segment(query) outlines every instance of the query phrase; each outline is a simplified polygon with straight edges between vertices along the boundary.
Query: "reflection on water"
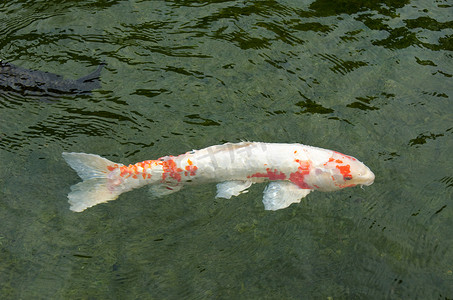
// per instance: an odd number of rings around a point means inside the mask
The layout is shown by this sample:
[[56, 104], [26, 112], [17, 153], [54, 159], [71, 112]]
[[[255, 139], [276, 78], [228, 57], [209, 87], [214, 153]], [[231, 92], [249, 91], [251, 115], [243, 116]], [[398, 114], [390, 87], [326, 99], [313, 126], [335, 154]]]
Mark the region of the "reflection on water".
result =
[[[327, 1], [214, 1], [103, 1], [11, 1], [0, 4], [0, 59], [22, 67], [60, 75], [66, 78], [81, 78], [102, 60], [107, 63], [101, 77], [101, 86], [87, 95], [59, 95], [50, 99], [0, 90], [0, 189], [1, 193], [0, 268], [0, 294], [4, 298], [156, 298], [366, 298], [453, 299], [452, 212], [451, 138], [452, 134], [452, 5], [447, 1]], [[150, 200], [145, 189], [129, 193], [119, 200], [78, 215], [69, 211], [66, 197], [70, 186], [79, 180], [61, 159], [61, 151], [79, 151], [98, 154], [113, 160], [130, 163], [231, 141], [299, 142], [347, 152], [366, 162], [376, 175], [376, 182], [368, 188], [305, 197], [302, 203], [274, 213], [262, 210], [262, 186], [258, 185], [240, 197], [227, 201], [214, 199], [215, 185], [192, 187], [158, 201]]]

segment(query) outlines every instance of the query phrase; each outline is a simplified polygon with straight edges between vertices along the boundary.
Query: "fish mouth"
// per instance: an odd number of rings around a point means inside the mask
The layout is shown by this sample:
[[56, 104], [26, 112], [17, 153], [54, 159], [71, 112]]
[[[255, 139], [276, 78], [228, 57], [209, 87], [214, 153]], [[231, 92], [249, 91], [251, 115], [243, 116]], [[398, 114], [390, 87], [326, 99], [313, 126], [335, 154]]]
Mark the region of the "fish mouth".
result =
[[374, 173], [370, 170], [363, 176], [363, 181], [362, 185], [369, 186], [373, 184], [375, 179], [375, 177]]
[[364, 172], [365, 173], [360, 175], [357, 181], [357, 185], [359, 185], [363, 187], [365, 184], [365, 186], [369, 186], [373, 184], [375, 179], [375, 175], [374, 174], [371, 170], [368, 169]]

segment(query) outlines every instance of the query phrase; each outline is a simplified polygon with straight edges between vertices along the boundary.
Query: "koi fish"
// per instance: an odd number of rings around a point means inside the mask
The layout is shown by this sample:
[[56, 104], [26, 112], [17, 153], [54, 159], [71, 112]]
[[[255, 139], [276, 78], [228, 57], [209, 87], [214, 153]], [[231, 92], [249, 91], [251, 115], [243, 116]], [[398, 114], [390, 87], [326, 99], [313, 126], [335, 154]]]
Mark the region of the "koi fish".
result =
[[26, 69], [0, 60], [0, 90], [10, 91], [26, 95], [48, 95], [71, 94], [88, 94], [94, 89], [100, 88], [100, 83], [99, 81], [100, 73], [105, 63], [100, 64], [95, 71], [87, 75], [76, 80], [66, 79], [59, 75], [43, 71]]
[[149, 184], [151, 193], [155, 198], [171, 194], [180, 190], [187, 185], [212, 182], [217, 182], [217, 198], [230, 198], [246, 192], [252, 184], [270, 181], [264, 191], [263, 202], [266, 210], [276, 210], [288, 207], [291, 203], [298, 203], [311, 192], [316, 190], [327, 192], [360, 185], [370, 186], [374, 181], [375, 176], [369, 168], [355, 158], [335, 151], [299, 144], [290, 144], [247, 142], [240, 142], [213, 146], [198, 150], [194, 150], [178, 156], [168, 156], [128, 165], [113, 162], [94, 154], [63, 152], [63, 158], [76, 171], [83, 181], [72, 186], [68, 197], [71, 211], [80, 212], [95, 205], [116, 199], [120, 194]]

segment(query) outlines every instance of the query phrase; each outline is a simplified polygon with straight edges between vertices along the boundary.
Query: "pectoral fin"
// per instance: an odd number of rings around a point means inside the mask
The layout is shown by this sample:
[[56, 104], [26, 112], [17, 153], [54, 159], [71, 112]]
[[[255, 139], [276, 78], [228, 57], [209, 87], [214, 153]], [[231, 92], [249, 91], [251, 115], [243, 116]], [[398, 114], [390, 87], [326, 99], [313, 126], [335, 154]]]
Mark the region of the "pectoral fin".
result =
[[225, 181], [227, 182], [222, 182], [217, 184], [217, 193], [216, 198], [224, 198], [229, 199], [233, 196], [238, 196], [239, 194], [247, 192], [246, 189], [250, 187], [253, 183], [250, 181]]
[[183, 185], [174, 185], [176, 186], [171, 185], [159, 184], [157, 185], [151, 185], [149, 189], [150, 192], [152, 196], [157, 198], [161, 197], [177, 192], [183, 188]]
[[264, 191], [263, 202], [266, 210], [275, 210], [282, 209], [287, 207], [293, 203], [299, 203], [301, 199], [308, 195], [312, 190], [310, 189], [301, 189], [296, 185], [290, 182], [282, 181], [273, 181], [268, 185]]

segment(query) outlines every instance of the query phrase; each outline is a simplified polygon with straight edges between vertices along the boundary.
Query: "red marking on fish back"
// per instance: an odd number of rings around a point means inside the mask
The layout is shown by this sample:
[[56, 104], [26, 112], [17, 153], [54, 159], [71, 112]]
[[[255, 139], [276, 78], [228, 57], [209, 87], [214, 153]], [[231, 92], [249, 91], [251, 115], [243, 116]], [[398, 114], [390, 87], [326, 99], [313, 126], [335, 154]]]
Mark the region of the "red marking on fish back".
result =
[[173, 159], [167, 159], [169, 160], [162, 161], [162, 169], [163, 167], [162, 179], [163, 181], [167, 178], [169, 177], [174, 179], [179, 182], [181, 181], [181, 174], [183, 171], [182, 169], [178, 167]]
[[311, 189], [314, 187], [312, 187], [305, 182], [305, 176], [307, 176], [310, 172], [310, 162], [308, 161], [301, 161], [298, 159], [294, 160], [299, 164], [298, 170], [297, 171], [290, 174], [289, 179], [292, 182], [298, 186], [303, 189]]
[[112, 171], [118, 168], [118, 164], [115, 164], [111, 166], [107, 166], [107, 169], [110, 171]]
[[130, 173], [127, 166], [121, 166], [120, 169], [121, 173], [120, 174], [121, 177], [123, 177], [127, 175], [130, 175]]
[[[343, 163], [343, 161], [339, 159], [335, 159], [332, 157], [330, 157], [328, 161], [325, 164], [324, 162], [324, 166], [325, 166], [329, 163], [333, 162], [341, 164]], [[342, 155], [348, 158], [355, 160], [354, 158], [344, 155], [340, 153], [336, 152], [337, 153]]]
[[[134, 175], [138, 174], [138, 172], [137, 165], [131, 165], [129, 166], [131, 171], [132, 172], [134, 173]], [[134, 178], [136, 178], [135, 176]]]
[[335, 161], [335, 159], [331, 157], [330, 157], [328, 161], [325, 163], [324, 164], [325, 167], [328, 163]]
[[[127, 178], [131, 177], [135, 179], [139, 179], [139, 176], [144, 178], [143, 179], [151, 178], [153, 176], [147, 171], [155, 165], [159, 163], [155, 161], [142, 161], [144, 162], [140, 162], [133, 165], [123, 166], [119, 167], [120, 172], [119, 176]], [[117, 168], [118, 168], [118, 165], [114, 165], [112, 169], [113, 170]]]
[[350, 159], [354, 161], [356, 161], [356, 159], [354, 157], [346, 155], [336, 151], [333, 151], [333, 152], [346, 158]]
[[278, 169], [274, 169], [274, 171], [271, 171], [270, 168], [266, 168], [266, 173], [256, 173], [246, 177], [249, 177], [247, 178], [258, 177], [265, 177], [270, 179], [268, 180], [284, 180], [286, 179], [286, 175], [282, 172], [277, 170]]
[[187, 171], [184, 172], [185, 176], [189, 176], [188, 175], [192, 176], [196, 175], [196, 172], [198, 168], [197, 167], [197, 166], [191, 164], [185, 167], [185, 169]]
[[352, 177], [350, 169], [350, 165], [345, 165], [341, 166], [337, 165], [336, 168], [340, 170], [340, 173], [344, 176], [342, 177], [346, 180], [347, 177]]

